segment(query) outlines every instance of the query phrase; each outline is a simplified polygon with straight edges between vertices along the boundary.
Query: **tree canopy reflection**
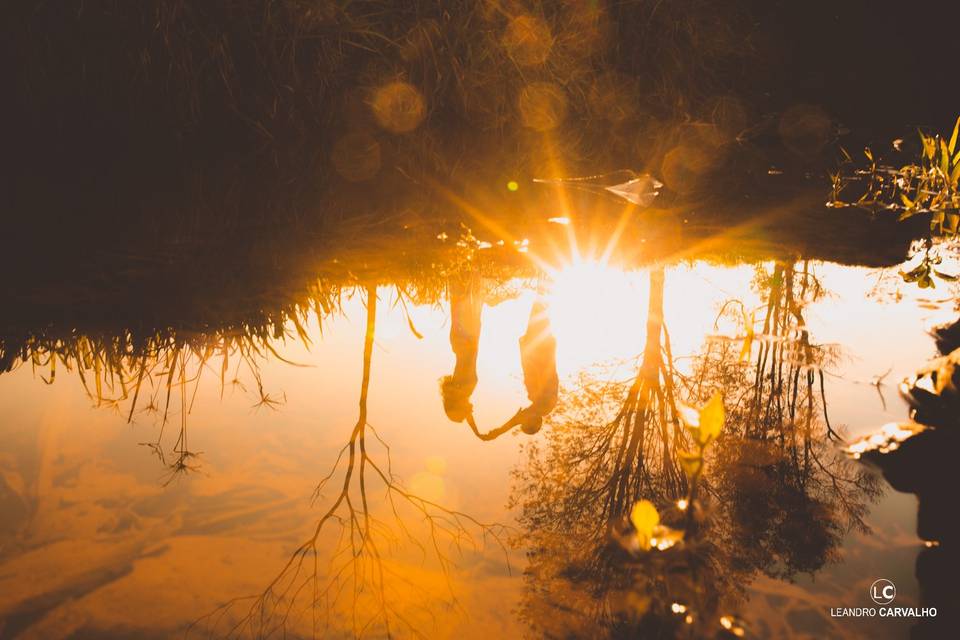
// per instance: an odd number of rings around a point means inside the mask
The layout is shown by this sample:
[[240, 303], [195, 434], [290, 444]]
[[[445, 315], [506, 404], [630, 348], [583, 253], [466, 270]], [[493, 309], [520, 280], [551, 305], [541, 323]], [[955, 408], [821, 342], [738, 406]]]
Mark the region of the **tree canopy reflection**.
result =
[[[258, 595], [232, 599], [197, 622], [194, 627], [212, 637], [261, 638], [292, 635], [318, 637], [347, 630], [355, 637], [406, 635], [424, 637], [421, 627], [438, 600], [457, 605], [449, 573], [455, 565], [451, 555], [489, 542], [500, 546], [506, 553], [504, 525], [481, 522], [469, 514], [445, 507], [408, 489], [392, 470], [389, 446], [368, 421], [368, 400], [377, 314], [377, 287], [366, 286], [366, 317], [358, 418], [330, 473], [317, 484], [313, 499], [320, 499], [327, 482], [339, 480], [340, 488], [313, 528], [313, 533], [293, 551], [288, 561]], [[400, 547], [407, 545], [419, 549], [423, 561], [435, 564], [445, 580], [445, 594], [414, 578], [394, 561]], [[378, 501], [371, 499], [374, 490], [383, 497]]]
[[[743, 633], [736, 616], [751, 580], [759, 574], [787, 579], [801, 572], [812, 572], [837, 559], [842, 535], [854, 528], [865, 529], [864, 512], [881, 492], [877, 479], [836, 452], [830, 440], [839, 436], [828, 421], [822, 370], [839, 356], [835, 347], [813, 343], [803, 320], [804, 307], [825, 293], [809, 265], [778, 262], [770, 269], [758, 268], [754, 284], [764, 299], [759, 333], [741, 302], [726, 304], [717, 322], [733, 324], [737, 335], [709, 338], [686, 372], [679, 371], [663, 318], [664, 268], [651, 269], [645, 345], [632, 381], [611, 381], [596, 373], [583, 375], [560, 403], [545, 444], [529, 448], [526, 463], [517, 469], [513, 500], [520, 511], [521, 541], [528, 549], [527, 589], [521, 613], [536, 636], [668, 637], [688, 633], [695, 637]], [[723, 434], [711, 449], [696, 502], [688, 503], [689, 481], [677, 456], [691, 447], [678, 414], [678, 403], [701, 404], [717, 391], [724, 391], [728, 416]], [[642, 498], [660, 506], [663, 521], [686, 529], [686, 541], [663, 551], [631, 555], [613, 541], [623, 527], [632, 504]]]
[[[472, 418], [483, 296], [477, 289], [480, 272], [468, 264], [416, 287], [395, 283], [397, 303], [439, 303], [448, 292], [451, 312], [450, 346], [456, 363], [440, 390], [447, 418], [467, 422], [483, 440], [515, 428], [547, 424], [537, 440], [525, 440], [529, 455], [517, 471], [513, 505], [518, 508], [520, 532], [509, 541], [528, 551], [527, 590], [519, 613], [533, 635], [555, 637], [608, 635], [614, 637], [736, 634], [749, 583], [760, 574], [783, 579], [814, 571], [837, 559], [841, 538], [852, 529], [865, 529], [866, 508], [881, 492], [876, 478], [833, 450], [843, 431], [829, 422], [824, 372], [841, 357], [836, 345], [817, 344], [803, 320], [807, 307], [827, 294], [810, 264], [780, 261], [756, 267], [753, 285], [764, 303], [755, 309], [736, 299], [722, 305], [712, 334], [691, 359], [674, 354], [664, 309], [670, 273], [663, 265], [649, 268], [646, 316], [632, 319], [644, 346], [627, 381], [610, 380], [598, 370], [584, 371], [574, 385], [558, 390], [554, 339], [540, 296], [534, 302], [518, 349], [530, 404], [497, 430], [481, 433]], [[97, 373], [89, 395], [111, 407], [125, 401], [131, 416], [139, 400], [156, 409], [180, 401], [182, 443], [173, 446], [183, 470], [189, 470], [191, 452], [186, 445], [186, 415], [199, 374], [212, 363], [224, 386], [239, 380], [239, 366], [248, 368], [256, 383], [260, 403], [270, 406], [275, 396], [265, 393], [256, 362], [279, 356], [274, 345], [284, 338], [307, 340], [302, 327], [311, 308], [321, 320], [337, 310], [340, 296], [352, 291], [364, 294], [366, 317], [358, 414], [326, 481], [339, 490], [326, 500], [311, 532], [256, 595], [229, 601], [195, 627], [213, 636], [260, 637], [283, 634], [424, 635], [435, 606], [456, 607], [452, 551], [489, 543], [507, 546], [509, 529], [449, 508], [407, 488], [391, 470], [388, 445], [367, 418], [376, 331], [378, 282], [372, 280], [321, 289], [262, 327], [210, 333], [160, 332], [141, 343], [131, 331], [113, 349], [55, 335], [27, 342], [13, 354], [54, 374], [57, 361]], [[684, 460], [695, 444], [683, 426], [683, 405], [700, 406], [722, 391], [727, 416], [722, 435], [710, 447], [694, 482]], [[638, 499], [655, 504], [664, 525], [685, 533], [682, 543], [647, 553], [634, 552], [617, 543], [628, 529], [627, 518]], [[437, 569], [433, 578], [414, 573], [396, 557], [399, 548], [418, 550]]]

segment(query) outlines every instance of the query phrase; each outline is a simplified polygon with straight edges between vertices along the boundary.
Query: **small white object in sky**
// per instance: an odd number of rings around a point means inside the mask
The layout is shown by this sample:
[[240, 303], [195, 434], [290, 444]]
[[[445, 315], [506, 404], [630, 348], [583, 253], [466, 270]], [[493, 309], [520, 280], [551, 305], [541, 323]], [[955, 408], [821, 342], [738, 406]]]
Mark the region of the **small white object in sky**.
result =
[[645, 174], [636, 178], [624, 183], [606, 187], [607, 191], [624, 199], [636, 205], [645, 207], [650, 205], [655, 197], [659, 195], [659, 190], [663, 187], [662, 183], [648, 174]]
[[608, 193], [642, 207], [648, 207], [659, 194], [660, 189], [665, 185], [649, 174], [638, 174], [630, 170], [620, 170], [612, 173], [587, 177], [559, 179], [534, 179], [534, 182], [564, 185], [593, 193]]

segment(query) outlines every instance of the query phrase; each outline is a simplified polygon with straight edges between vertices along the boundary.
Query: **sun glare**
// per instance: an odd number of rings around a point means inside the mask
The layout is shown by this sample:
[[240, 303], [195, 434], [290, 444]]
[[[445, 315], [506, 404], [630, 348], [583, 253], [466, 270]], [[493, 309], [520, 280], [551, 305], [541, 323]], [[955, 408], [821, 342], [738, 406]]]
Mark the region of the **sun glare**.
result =
[[627, 272], [599, 261], [585, 260], [564, 267], [553, 273], [546, 297], [551, 311], [551, 318], [558, 344], [558, 365], [568, 373], [600, 361], [621, 357], [630, 353], [637, 353], [642, 346], [642, 331], [637, 332], [637, 318], [641, 318], [645, 312], [648, 286], [646, 272]]

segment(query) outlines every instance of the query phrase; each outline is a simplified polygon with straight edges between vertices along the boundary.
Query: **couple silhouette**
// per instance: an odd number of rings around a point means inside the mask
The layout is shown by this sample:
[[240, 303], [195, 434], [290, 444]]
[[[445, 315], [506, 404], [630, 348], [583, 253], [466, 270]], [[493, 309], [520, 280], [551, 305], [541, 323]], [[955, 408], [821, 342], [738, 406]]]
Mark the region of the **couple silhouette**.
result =
[[543, 418], [557, 405], [558, 377], [556, 367], [556, 341], [552, 333], [546, 306], [539, 294], [532, 306], [526, 330], [519, 340], [520, 356], [524, 383], [530, 405], [519, 410], [502, 425], [486, 433], [481, 432], [475, 422], [471, 397], [478, 382], [476, 368], [479, 346], [483, 300], [479, 279], [475, 273], [467, 278], [451, 281], [449, 286], [451, 313], [450, 343], [456, 359], [453, 373], [440, 379], [441, 394], [446, 415], [453, 422], [466, 422], [480, 440], [492, 440], [518, 426], [528, 435], [536, 434], [542, 426]]

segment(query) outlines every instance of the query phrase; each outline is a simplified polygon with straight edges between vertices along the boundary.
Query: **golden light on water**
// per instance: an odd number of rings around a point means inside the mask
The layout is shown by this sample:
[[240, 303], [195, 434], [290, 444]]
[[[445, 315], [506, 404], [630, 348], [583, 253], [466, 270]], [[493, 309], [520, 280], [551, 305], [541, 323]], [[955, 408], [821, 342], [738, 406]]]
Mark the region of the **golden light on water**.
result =
[[[650, 276], [648, 270], [629, 270], [597, 258], [575, 258], [559, 268], [547, 268], [543, 288], [558, 346], [558, 367], [562, 375], [570, 375], [597, 363], [634, 358], [642, 351], [644, 336], [642, 321], [646, 317]], [[742, 266], [732, 267], [700, 263], [695, 266], [676, 266], [668, 269], [667, 288], [680, 294], [666, 296], [664, 311], [676, 352], [692, 352], [700, 347], [704, 337], [714, 332], [713, 325], [718, 308], [728, 298], [735, 297], [752, 306], [760, 300], [750, 289], [751, 268]], [[523, 323], [519, 314], [514, 322]]]
[[[588, 2], [553, 3], [265, 3], [268, 12], [209, 11], [198, 17], [178, 9], [122, 14], [168, 44], [146, 56], [130, 33], [106, 42], [119, 67], [68, 40], [14, 70], [13, 144], [13, 236], [41, 239], [45, 260], [26, 242], [11, 256], [0, 352], [0, 637], [420, 637], [439, 638], [644, 636], [885, 637], [887, 621], [838, 621], [831, 608], [869, 604], [866, 586], [878, 576], [896, 577], [901, 609], [949, 602], [953, 578], [936, 571], [953, 550], [948, 472], [953, 439], [941, 440], [958, 387], [945, 333], [933, 330], [944, 361], [915, 370], [934, 350], [924, 330], [957, 320], [960, 266], [943, 266], [932, 236], [956, 229], [957, 129], [951, 138], [901, 132], [892, 149], [927, 157], [898, 171], [879, 155], [835, 160], [835, 146], [873, 135], [840, 127], [837, 110], [856, 120], [855, 92], [807, 91], [800, 105], [790, 79], [821, 71], [819, 56], [799, 56], [782, 83], [765, 81], [779, 56], [820, 26], [746, 2], [709, 12], [709, 3]], [[49, 11], [26, 14], [13, 46], [35, 53], [30, 34], [65, 21]], [[850, 10], [869, 38], [850, 33], [842, 15], [830, 29], [852, 43], [892, 40]], [[97, 82], [68, 82], [74, 54], [112, 89], [104, 98]], [[100, 33], [118, 12], [93, 9], [68, 20]], [[883, 209], [866, 198], [887, 188], [908, 201]], [[74, 219], [47, 241], [42, 214]], [[896, 213], [933, 215], [938, 225], [895, 224]], [[925, 106], [905, 86], [891, 113]], [[895, 631], [929, 635], [922, 620], [901, 620]], [[903, 57], [882, 47], [870, 70]], [[880, 110], [862, 125], [887, 129]], [[67, 141], [77, 150], [50, 164]], [[890, 466], [870, 473], [857, 460]]]
[[561, 369], [575, 369], [599, 360], [617, 357], [641, 346], [636, 330], [637, 320], [645, 310], [645, 293], [647, 286], [643, 274], [629, 273], [601, 262], [588, 260], [565, 266], [551, 274], [549, 288], [546, 297], [558, 346], [558, 358]]
[[[242, 500], [224, 500], [215, 516], [238, 524], [224, 534], [214, 527], [190, 537], [166, 530], [142, 529], [145, 541], [168, 545], [165, 555], [143, 561], [115, 590], [99, 593], [85, 604], [106, 617], [123, 591], [139, 597], [155, 592], [155, 575], [167, 576], [175, 566], [183, 577], [213, 572], [222, 591], [236, 591], [232, 567], [245, 557], [255, 557], [238, 577], [256, 585], [287, 560], [285, 548], [272, 549], [264, 531], [285, 533], [316, 516], [302, 496], [304, 477], [314, 480], [317, 459], [332, 462], [355, 418], [356, 381], [361, 378], [357, 350], [363, 338], [364, 297], [357, 295], [344, 299], [344, 317], [332, 318], [323, 335], [311, 324], [312, 350], [281, 351], [287, 360], [324, 366], [302, 368], [275, 361], [262, 369], [264, 384], [289, 396], [289, 404], [277, 412], [253, 412], [239, 390], [220, 399], [216, 380], [205, 377], [193, 419], [204, 426], [196, 435], [210, 454], [202, 459], [211, 475], [190, 480], [197, 495], [228, 495], [226, 491], [255, 482], [284, 497], [282, 509], [247, 519], [243, 509], [263, 496], [241, 493]], [[520, 249], [542, 276], [531, 283], [530, 273], [499, 284], [485, 282], [477, 387], [473, 400], [481, 426], [497, 425], [529, 401], [525, 398], [518, 342], [527, 325], [532, 303], [540, 296], [547, 304], [557, 344], [557, 362], [562, 394], [576, 393], [576, 376], [591, 366], [620, 362], [611, 378], [621, 381], [636, 371], [637, 357], [643, 353], [651, 277], [661, 265], [630, 269], [603, 258], [610, 241], [602, 233], [578, 246], [571, 227], [566, 227], [571, 242], [565, 257], [547, 265], [541, 236], [476, 241], [482, 256]], [[377, 296], [382, 302], [377, 317], [370, 422], [393, 449], [396, 473], [416, 498], [495, 520], [508, 496], [509, 466], [515, 464], [515, 449], [527, 436], [507, 437], [481, 445], [463, 425], [445, 419], [436, 381], [455, 366], [450, 347], [450, 308], [446, 302], [398, 304], [395, 285], [381, 285]], [[664, 265], [663, 317], [681, 373], [713, 336], [736, 340], [736, 323], [713, 323], [725, 300], [739, 299], [748, 311], [763, 302], [753, 283], [773, 274], [774, 263], [732, 266], [694, 260]], [[863, 295], [870, 283], [865, 269], [813, 263], [819, 278], [835, 294], [809, 306], [804, 316], [815, 339], [849, 344], [854, 358], [837, 363], [837, 375], [869, 381], [870, 375], [887, 369], [890, 349], [917, 349], [906, 328], [917, 318], [904, 310], [902, 319], [885, 306], [886, 321], [909, 339], [889, 345], [846, 318], [874, 316], [880, 303]], [[47, 528], [84, 523], [78, 547], [92, 570], [109, 561], [95, 555], [99, 539], [89, 510], [125, 468], [121, 462], [86, 472], [82, 486], [49, 486], [42, 514]], [[86, 417], [80, 406], [67, 406], [50, 421], [72, 427], [45, 444], [52, 471], [65, 472], [64, 462], [87, 452], [109, 461], [116, 430], [105, 413], [82, 431], [72, 421]], [[503, 599], [500, 589], [509, 584], [499, 573], [473, 571], [473, 566], [496, 566], [497, 549], [485, 556], [468, 557], [464, 574], [454, 574], [456, 594], [478, 611], [495, 611]], [[850, 382], [844, 395], [830, 396], [832, 416], [869, 425], [880, 415], [875, 387]], [[418, 549], [413, 546], [384, 560], [384, 567], [429, 590], [444, 592], [444, 570], [420, 560]], [[738, 617], [713, 617], [690, 602], [670, 608], [677, 624], [718, 625], [738, 638], [746, 633]], [[860, 452], [871, 446], [893, 448], [910, 429], [896, 422], [881, 437], [865, 440]], [[152, 497], [155, 478], [147, 474], [135, 483], [129, 478], [130, 493]], [[661, 532], [649, 540], [650, 547], [662, 552], [679, 543]], [[186, 593], [200, 604], [184, 605], [183, 610], [199, 616], [215, 604]], [[413, 607], [418, 597], [403, 591], [395, 600], [402, 607]], [[697, 504], [673, 497], [672, 505], [682, 512]], [[378, 519], [389, 516], [386, 505], [371, 506]], [[538, 443], [563, 426], [548, 423]], [[332, 534], [321, 542], [324, 549], [337, 548]], [[54, 510], [61, 496], [74, 507]], [[863, 416], [870, 401], [877, 405], [876, 413]], [[127, 610], [148, 605], [125, 600]], [[380, 447], [371, 429], [368, 447]], [[137, 520], [154, 527], [154, 520], [140, 515]], [[30, 383], [26, 368], [17, 383]], [[828, 376], [828, 391], [841, 383]], [[320, 498], [329, 505], [333, 487]], [[437, 242], [456, 241], [441, 232]], [[278, 446], [290, 442], [293, 454]], [[66, 550], [48, 560], [60, 562]], [[410, 518], [415, 533], [420, 520]]]

